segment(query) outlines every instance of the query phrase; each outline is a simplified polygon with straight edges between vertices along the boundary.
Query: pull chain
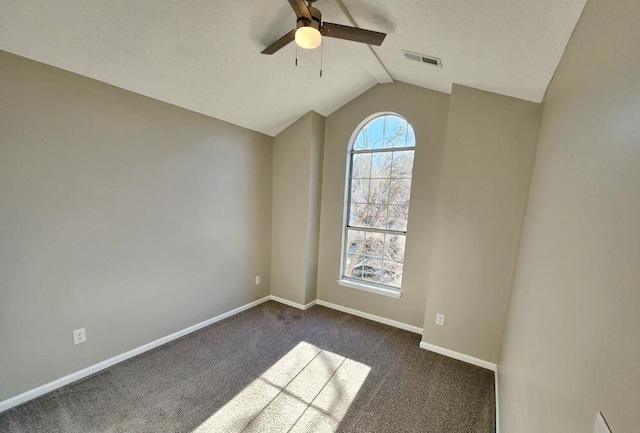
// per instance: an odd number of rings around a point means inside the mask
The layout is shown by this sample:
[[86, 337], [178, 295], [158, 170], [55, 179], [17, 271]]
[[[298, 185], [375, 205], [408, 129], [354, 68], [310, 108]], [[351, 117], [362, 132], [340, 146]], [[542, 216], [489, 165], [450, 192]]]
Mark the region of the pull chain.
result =
[[298, 65], [298, 46], [296, 43], [296, 48], [295, 63], [296, 68]]
[[320, 76], [322, 79], [323, 73], [323, 62], [324, 46], [324, 42], [322, 39], [321, 46], [321, 57], [320, 72]]

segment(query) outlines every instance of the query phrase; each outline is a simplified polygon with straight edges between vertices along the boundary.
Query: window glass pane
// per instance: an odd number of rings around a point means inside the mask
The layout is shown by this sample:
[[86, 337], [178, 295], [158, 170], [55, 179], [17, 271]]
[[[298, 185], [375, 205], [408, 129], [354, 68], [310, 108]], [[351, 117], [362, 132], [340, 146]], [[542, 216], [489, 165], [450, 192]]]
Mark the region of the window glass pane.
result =
[[370, 179], [353, 179], [351, 182], [351, 193], [350, 198], [352, 203], [358, 203], [363, 204], [369, 202], [369, 187]]
[[365, 223], [364, 227], [370, 228], [383, 229], [387, 229], [387, 210], [388, 206], [380, 204], [369, 204], [368, 207], [368, 214]]
[[365, 257], [363, 266], [358, 269], [354, 269], [354, 273], [358, 273], [363, 280], [372, 282], [377, 283], [381, 282], [382, 268], [382, 261], [381, 259]]
[[364, 260], [364, 256], [360, 255], [353, 255], [347, 254], [345, 265], [345, 276], [355, 278], [354, 270], [363, 264]]
[[365, 256], [372, 258], [377, 258], [382, 259], [384, 255], [385, 246], [385, 242], [384, 233], [368, 232], [366, 234], [366, 239], [365, 248], [364, 252]]
[[404, 204], [408, 206], [409, 202], [411, 186], [411, 179], [392, 179], [390, 183], [389, 204]]
[[385, 261], [403, 262], [404, 258], [405, 242], [407, 236], [401, 235], [389, 234], [385, 234], [384, 237], [385, 246], [384, 257]]
[[402, 119], [396, 116], [389, 116], [387, 123], [386, 131], [386, 135], [389, 139], [392, 144], [394, 148], [401, 147], [406, 147], [406, 139], [407, 123]]
[[367, 223], [369, 216], [368, 214], [370, 205], [365, 204], [351, 204], [350, 208], [349, 221], [349, 226], [368, 227], [368, 223]]
[[394, 152], [383, 152], [379, 153], [372, 153], [371, 174], [371, 178], [389, 178], [390, 176], [392, 165], [392, 156]]
[[412, 178], [412, 173], [414, 154], [413, 149], [408, 151], [397, 151], [393, 152], [393, 161], [391, 171], [391, 178]]
[[371, 178], [371, 166], [372, 154], [368, 153], [364, 154], [354, 154], [352, 162], [352, 169], [351, 178]]
[[346, 274], [351, 277], [353, 267], [354, 267], [359, 264], [363, 261], [363, 256], [361, 255], [347, 254], [346, 261], [346, 270], [347, 270]]
[[369, 202], [377, 204], [384, 204], [388, 203], [390, 192], [390, 179], [371, 179], [370, 184], [370, 189]]
[[384, 142], [384, 117], [379, 117], [374, 119], [366, 125], [364, 129], [367, 139], [367, 145], [366, 149], [379, 149], [385, 147]]
[[346, 244], [346, 250], [345, 273], [346, 276], [353, 277], [353, 268], [363, 264], [364, 258], [366, 232], [348, 229], [347, 231]]
[[384, 261], [381, 276], [381, 283], [400, 288], [401, 286], [403, 267], [403, 264], [399, 262]]
[[391, 230], [402, 231], [407, 231], [408, 206], [404, 205], [388, 205], [388, 212], [387, 229]]
[[366, 232], [358, 230], [347, 229], [347, 253], [353, 255], [363, 255], [365, 248]]

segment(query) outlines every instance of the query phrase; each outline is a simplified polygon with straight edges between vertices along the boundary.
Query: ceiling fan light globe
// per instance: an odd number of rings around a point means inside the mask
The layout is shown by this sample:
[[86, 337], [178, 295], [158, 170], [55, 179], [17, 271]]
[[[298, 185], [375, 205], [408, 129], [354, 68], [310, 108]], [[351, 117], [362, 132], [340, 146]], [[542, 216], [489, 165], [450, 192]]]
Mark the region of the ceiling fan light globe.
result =
[[295, 40], [297, 45], [302, 48], [307, 49], [315, 49], [320, 45], [322, 40], [322, 36], [319, 30], [315, 28], [310, 26], [298, 28], [295, 34]]

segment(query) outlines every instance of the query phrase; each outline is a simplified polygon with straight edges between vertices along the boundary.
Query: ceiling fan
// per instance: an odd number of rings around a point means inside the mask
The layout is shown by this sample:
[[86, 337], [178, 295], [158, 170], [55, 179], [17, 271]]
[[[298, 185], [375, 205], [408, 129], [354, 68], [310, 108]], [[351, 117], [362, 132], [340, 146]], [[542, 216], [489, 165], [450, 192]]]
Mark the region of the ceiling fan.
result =
[[310, 5], [317, 0], [309, 0], [307, 5], [304, 0], [288, 0], [297, 16], [297, 21], [296, 28], [292, 30], [274, 42], [263, 50], [261, 54], [273, 54], [291, 42], [295, 40], [297, 45], [302, 48], [309, 49], [317, 48], [321, 43], [323, 36], [330, 37], [364, 43], [372, 45], [380, 46], [387, 34], [328, 22], [322, 22], [320, 10]]

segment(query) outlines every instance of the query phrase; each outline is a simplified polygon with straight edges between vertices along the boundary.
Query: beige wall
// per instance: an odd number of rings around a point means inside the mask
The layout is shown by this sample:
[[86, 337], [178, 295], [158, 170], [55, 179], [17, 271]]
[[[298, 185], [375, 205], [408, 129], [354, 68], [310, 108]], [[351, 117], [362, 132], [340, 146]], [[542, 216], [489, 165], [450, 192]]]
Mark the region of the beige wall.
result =
[[[270, 294], [270, 267], [272, 138], [0, 51], [0, 401], [7, 398]], [[85, 326], [88, 342], [74, 347], [71, 331]], [[261, 274], [263, 285], [254, 286], [254, 275]]]
[[614, 433], [637, 432], [640, 425], [640, 61], [638, 54], [640, 3], [636, 0], [589, 0], [567, 48], [546, 97], [514, 285], [500, 360], [500, 410], [502, 431], [524, 433], [555, 432], [591, 432], [597, 411], [602, 410]]
[[273, 295], [304, 305], [316, 299], [317, 261], [320, 197], [324, 132], [324, 117], [313, 111], [298, 120], [274, 138], [273, 162], [272, 273], [271, 287]]
[[[433, 241], [434, 214], [449, 102], [449, 95], [397, 82], [376, 86], [330, 115], [326, 119], [320, 236], [318, 271], [318, 299], [330, 302], [419, 327], [422, 327], [426, 292], [425, 281], [428, 273], [426, 268]], [[403, 280], [402, 298], [396, 299], [337, 285], [340, 271], [341, 243], [347, 149], [351, 135], [359, 124], [370, 115], [385, 111], [396, 112], [407, 119], [414, 127], [417, 143], [416, 149]]]
[[[497, 362], [508, 300], [511, 287], [521, 225], [539, 122], [540, 105], [471, 88], [454, 85], [451, 98], [437, 207], [435, 249], [428, 279], [423, 338], [425, 342], [493, 363]], [[435, 325], [436, 313], [446, 314], [445, 327]]]
[[305, 283], [305, 304], [317, 299], [318, 255], [319, 246], [320, 224], [322, 179], [324, 148], [325, 128], [325, 118], [317, 113], [311, 112], [311, 159], [309, 176], [310, 180], [309, 207], [309, 229], [307, 235], [307, 277]]

